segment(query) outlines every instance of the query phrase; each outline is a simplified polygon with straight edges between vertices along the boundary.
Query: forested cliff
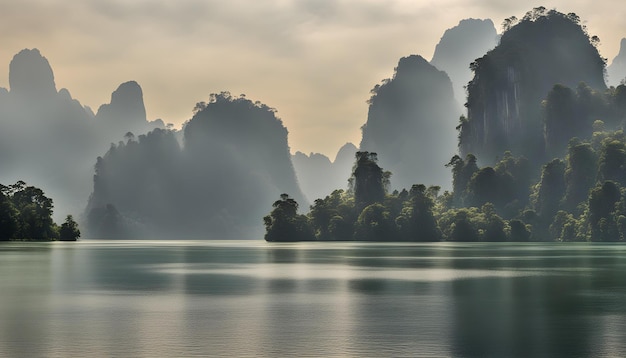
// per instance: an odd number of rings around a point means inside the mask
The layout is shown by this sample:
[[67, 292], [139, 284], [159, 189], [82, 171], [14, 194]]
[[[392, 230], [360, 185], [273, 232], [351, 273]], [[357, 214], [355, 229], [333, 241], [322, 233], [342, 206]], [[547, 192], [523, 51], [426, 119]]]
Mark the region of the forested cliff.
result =
[[[460, 140], [459, 145], [462, 156], [472, 152], [484, 163], [493, 164], [504, 151], [509, 150], [518, 155], [524, 155], [534, 163], [541, 163], [547, 159], [543, 124], [542, 103], [554, 85], [559, 84], [572, 88], [583, 82], [593, 90], [604, 91], [606, 87], [604, 80], [605, 62], [595, 46], [599, 39], [589, 35], [576, 14], [565, 14], [539, 7], [530, 11], [519, 21], [514, 16], [505, 20], [503, 33], [498, 46], [470, 64], [475, 77], [468, 83], [467, 116], [460, 125]], [[585, 118], [589, 129], [594, 118]]]

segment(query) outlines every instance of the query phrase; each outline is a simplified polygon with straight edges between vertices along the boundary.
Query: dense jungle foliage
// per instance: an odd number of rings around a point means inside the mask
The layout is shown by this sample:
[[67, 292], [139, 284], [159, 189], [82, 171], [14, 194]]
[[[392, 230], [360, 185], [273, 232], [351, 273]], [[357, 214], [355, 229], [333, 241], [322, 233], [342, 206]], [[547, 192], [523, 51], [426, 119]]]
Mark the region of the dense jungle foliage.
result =
[[53, 208], [53, 201], [45, 195], [41, 189], [33, 186], [28, 186], [24, 181], [19, 181], [14, 184], [7, 186], [0, 184], [0, 241], [18, 240], [47, 241], [55, 240], [68, 241], [75, 241], [81, 236], [78, 226], [71, 215], [67, 216], [65, 221], [60, 227], [54, 223], [52, 218]]

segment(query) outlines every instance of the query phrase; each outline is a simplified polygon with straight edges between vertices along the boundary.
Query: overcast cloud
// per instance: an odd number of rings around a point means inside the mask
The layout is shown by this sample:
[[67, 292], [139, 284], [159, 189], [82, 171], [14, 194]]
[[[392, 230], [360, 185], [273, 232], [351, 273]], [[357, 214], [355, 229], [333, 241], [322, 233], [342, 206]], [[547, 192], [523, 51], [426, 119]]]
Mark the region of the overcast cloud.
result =
[[68, 0], [0, 0], [0, 87], [8, 87], [8, 65], [12, 57], [23, 48], [39, 48], [54, 70], [57, 88], [66, 88], [82, 103], [95, 109], [109, 100], [111, 92], [122, 82], [135, 79], [142, 86], [149, 120], [159, 118], [178, 125], [189, 119], [195, 102], [208, 99], [209, 93], [227, 90], [234, 94], [245, 93], [251, 100], [259, 100], [275, 108], [289, 130], [291, 151], [321, 152], [331, 157], [347, 141], [360, 142], [360, 126], [366, 121], [369, 90], [383, 79], [391, 76], [399, 57], [418, 53], [429, 60], [443, 32], [465, 18], [491, 18], [497, 27], [508, 16], [520, 17], [531, 8], [541, 5], [564, 12], [577, 12], [591, 33], [601, 38], [600, 52], [611, 61], [617, 53], [620, 39], [626, 36], [626, 3], [621, 0], [580, 0], [528, 1], [521, 4], [507, 0], [396, 0], [384, 1], [362, 0], [240, 0], [218, 1], [196, 0]]

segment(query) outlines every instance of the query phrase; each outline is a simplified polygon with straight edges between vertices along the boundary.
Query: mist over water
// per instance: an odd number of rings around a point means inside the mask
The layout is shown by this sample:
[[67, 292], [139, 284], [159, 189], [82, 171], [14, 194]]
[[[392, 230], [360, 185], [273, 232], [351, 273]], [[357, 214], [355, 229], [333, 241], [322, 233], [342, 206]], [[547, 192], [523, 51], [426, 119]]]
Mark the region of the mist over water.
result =
[[579, 244], [566, 246], [555, 244], [423, 244], [301, 243], [274, 245], [244, 241], [123, 241], [87, 241], [72, 244], [54, 243], [5, 243], [0, 246], [0, 355], [7, 356], [338, 356], [459, 356], [468, 357], [617, 356], [626, 349], [624, 323], [626, 245]]

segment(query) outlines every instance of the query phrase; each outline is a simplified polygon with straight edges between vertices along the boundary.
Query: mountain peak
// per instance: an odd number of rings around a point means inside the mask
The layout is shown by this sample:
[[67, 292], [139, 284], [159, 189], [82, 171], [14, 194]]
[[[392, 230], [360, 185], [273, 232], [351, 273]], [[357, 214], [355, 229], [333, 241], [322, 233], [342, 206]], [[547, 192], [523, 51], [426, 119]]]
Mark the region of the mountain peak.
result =
[[139, 84], [135, 81], [130, 81], [120, 84], [118, 87], [112, 94], [111, 99], [111, 104], [115, 103], [121, 105], [125, 103], [129, 103], [134, 104], [139, 102], [143, 102], [143, 93], [141, 88]]
[[464, 103], [466, 99], [464, 86], [471, 80], [472, 75], [470, 69], [470, 63], [477, 58], [481, 57], [489, 50], [495, 47], [497, 43], [497, 32], [491, 19], [478, 19], [468, 18], [460, 21], [458, 25], [445, 31], [439, 42], [436, 46], [431, 62], [438, 69], [446, 72], [452, 81], [456, 100], [460, 103]]
[[146, 120], [146, 112], [143, 99], [143, 93], [139, 84], [135, 81], [130, 81], [120, 84], [117, 89], [112, 93], [110, 104], [103, 104], [98, 110], [97, 116], [101, 118], [104, 117], [106, 122], [116, 122], [145, 124]]
[[422, 57], [422, 56], [414, 54], [413, 54], [408, 56], [400, 58], [398, 65], [398, 69], [405, 68], [403, 67], [413, 65], [420, 64], [426, 64], [429, 62]]
[[9, 81], [11, 92], [22, 95], [31, 96], [50, 96], [56, 94], [56, 87], [53, 72], [47, 59], [41, 55], [40, 50], [36, 49], [24, 49], [14, 56], [10, 64], [9, 75]]
[[355, 154], [358, 150], [358, 149], [353, 143], [349, 142], [348, 142], [342, 146], [338, 151], [333, 162], [334, 163], [340, 162], [347, 159], [348, 162], [352, 163], [354, 159]]

